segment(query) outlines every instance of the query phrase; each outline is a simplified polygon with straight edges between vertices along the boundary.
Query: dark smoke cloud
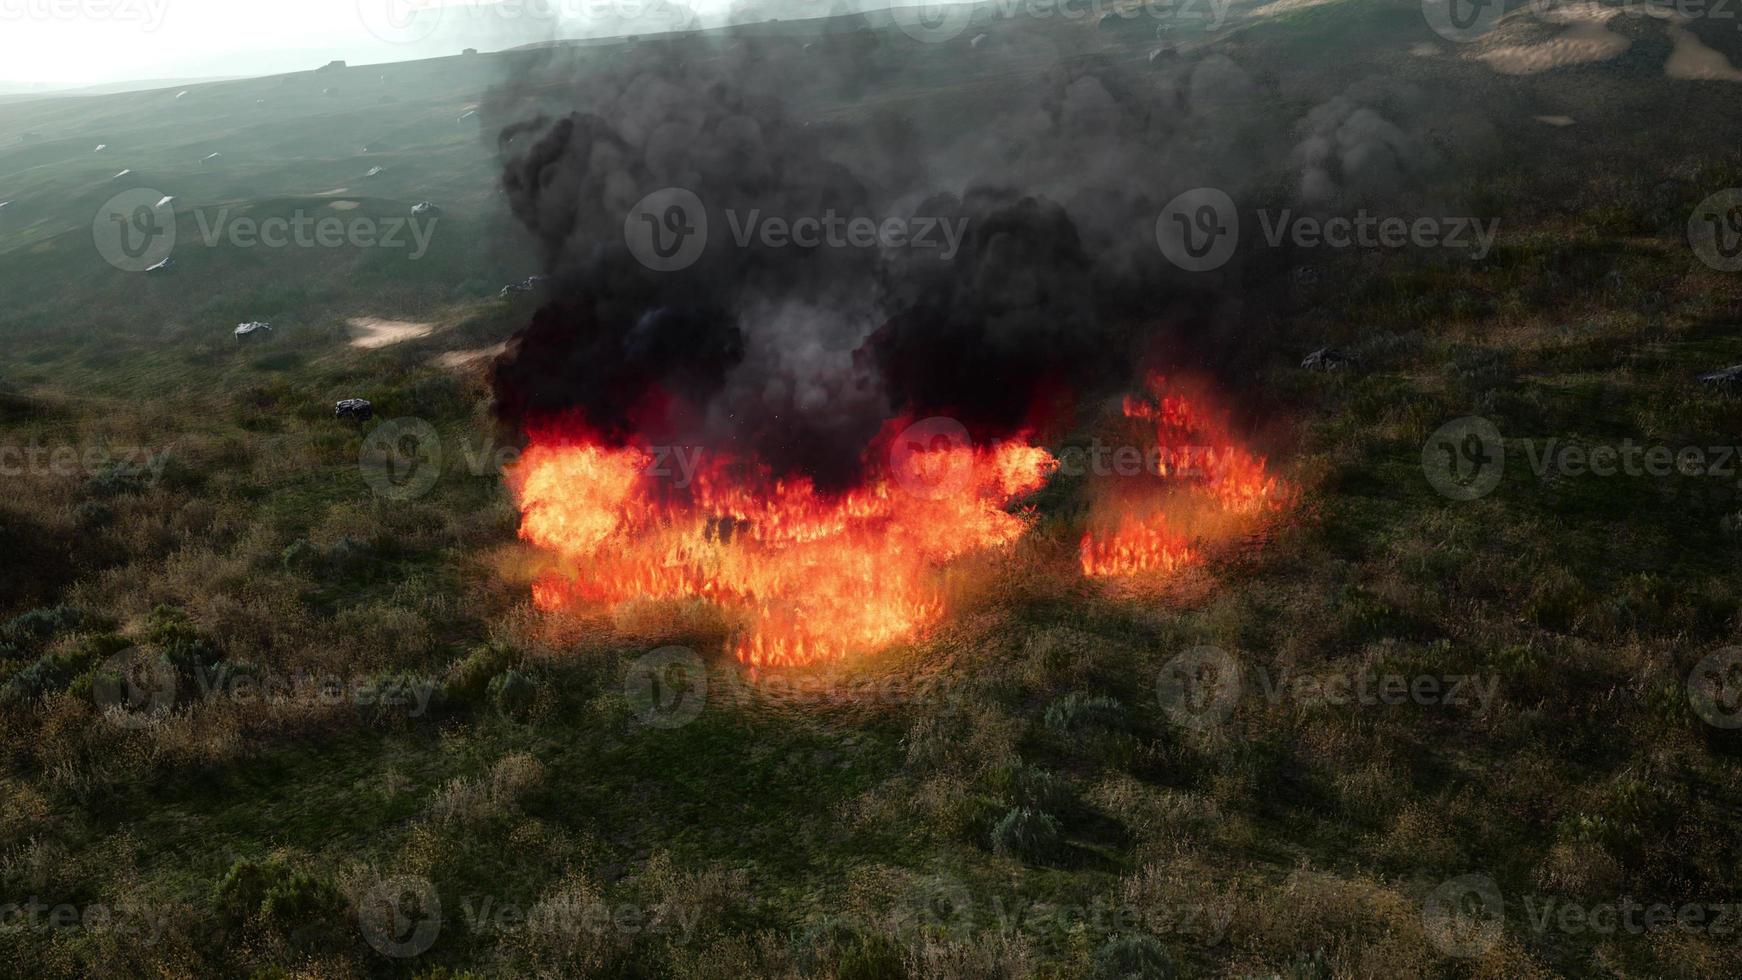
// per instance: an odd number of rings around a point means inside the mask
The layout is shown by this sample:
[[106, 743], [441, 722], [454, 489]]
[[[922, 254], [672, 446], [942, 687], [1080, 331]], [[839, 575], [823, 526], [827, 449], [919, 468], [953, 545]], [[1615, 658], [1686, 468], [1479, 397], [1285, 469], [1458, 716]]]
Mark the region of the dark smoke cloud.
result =
[[[799, 39], [764, 28], [716, 42], [693, 37], [639, 44], [610, 56], [556, 50], [535, 56], [487, 102], [485, 114], [502, 125], [503, 185], [510, 207], [543, 251], [553, 295], [495, 367], [496, 411], [504, 424], [523, 431], [560, 417], [610, 439], [707, 444], [764, 461], [779, 474], [803, 473], [832, 488], [859, 480], [865, 449], [890, 418], [944, 414], [964, 422], [977, 440], [995, 438], [1036, 422], [1035, 408], [1124, 387], [1147, 340], [1217, 306], [1208, 286], [1166, 265], [1154, 240], [1154, 221], [1165, 203], [1184, 189], [1208, 185], [1238, 193], [1257, 174], [1286, 164], [1293, 127], [1262, 117], [1262, 86], [1226, 56], [1185, 54], [1159, 64], [1058, 50], [1054, 68], [1028, 87], [928, 111], [928, 75], [947, 51], [853, 28]], [[816, 216], [966, 220], [960, 251], [946, 261], [936, 250], [738, 246], [729, 215]], [[642, 197], [667, 186], [691, 189], [706, 206], [710, 242], [695, 265], [658, 274], [639, 264], [624, 245], [624, 220]], [[909, 97], [889, 113], [863, 109], [836, 123], [816, 110], [847, 105], [868, 88]], [[1055, 42], [1038, 30], [1006, 45], [1027, 57]], [[958, 55], [994, 59], [960, 39]]]

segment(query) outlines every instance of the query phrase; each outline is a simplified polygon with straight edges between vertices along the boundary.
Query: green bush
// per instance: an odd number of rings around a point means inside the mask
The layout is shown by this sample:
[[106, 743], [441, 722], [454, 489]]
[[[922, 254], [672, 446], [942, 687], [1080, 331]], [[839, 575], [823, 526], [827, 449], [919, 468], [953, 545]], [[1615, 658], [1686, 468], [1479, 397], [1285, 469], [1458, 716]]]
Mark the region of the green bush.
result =
[[488, 697], [497, 710], [510, 717], [523, 717], [530, 709], [537, 693], [537, 683], [531, 676], [513, 669], [509, 669], [490, 680], [488, 687]]
[[235, 861], [214, 888], [211, 901], [216, 918], [230, 927], [253, 925], [289, 934], [330, 923], [343, 913], [343, 900], [336, 888], [325, 878], [294, 868], [278, 855], [263, 859], [243, 858]]
[[1062, 736], [1090, 732], [1123, 730], [1127, 723], [1125, 710], [1119, 701], [1105, 696], [1073, 692], [1057, 700], [1047, 708], [1044, 719], [1047, 729]]
[[490, 693], [490, 684], [495, 676], [508, 668], [514, 657], [511, 649], [495, 644], [489, 644], [475, 648], [465, 659], [453, 665], [445, 681], [443, 693], [446, 699], [455, 703], [476, 704]]
[[1093, 975], [1097, 980], [1174, 980], [1179, 974], [1177, 963], [1163, 945], [1154, 937], [1145, 935], [1126, 935], [1113, 938], [1101, 946], [1095, 953]]
[[991, 836], [993, 850], [998, 854], [1033, 861], [1044, 861], [1057, 855], [1061, 845], [1060, 825], [1056, 819], [1045, 812], [1018, 806], [1010, 811], [995, 825]]

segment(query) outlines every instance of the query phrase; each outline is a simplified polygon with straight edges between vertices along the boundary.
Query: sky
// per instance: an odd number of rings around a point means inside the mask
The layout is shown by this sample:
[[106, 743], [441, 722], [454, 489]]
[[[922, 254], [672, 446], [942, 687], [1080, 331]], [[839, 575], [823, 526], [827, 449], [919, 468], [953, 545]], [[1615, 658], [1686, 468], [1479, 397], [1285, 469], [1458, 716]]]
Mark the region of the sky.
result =
[[[669, 0], [0, 0], [0, 82], [74, 87], [142, 79], [175, 79], [270, 74], [313, 68], [335, 58], [365, 64], [457, 53], [466, 45], [493, 50], [557, 36], [582, 36], [648, 32], [648, 17], [674, 17]], [[722, 15], [729, 0], [677, 0], [705, 17]]]

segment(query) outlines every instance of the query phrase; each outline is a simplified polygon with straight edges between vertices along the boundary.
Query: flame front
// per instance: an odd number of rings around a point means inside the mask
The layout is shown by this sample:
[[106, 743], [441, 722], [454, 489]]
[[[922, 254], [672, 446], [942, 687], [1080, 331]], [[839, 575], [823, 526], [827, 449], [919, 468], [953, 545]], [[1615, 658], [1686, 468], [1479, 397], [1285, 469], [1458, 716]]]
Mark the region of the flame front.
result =
[[[507, 477], [522, 514], [520, 538], [560, 558], [559, 569], [543, 573], [532, 585], [533, 603], [542, 610], [587, 606], [611, 608], [636, 600], [702, 599], [730, 611], [738, 628], [733, 645], [737, 659], [756, 667], [802, 666], [912, 638], [946, 613], [941, 568], [955, 558], [1016, 542], [1035, 521], [1031, 511], [1010, 508], [1044, 484], [1059, 464], [1048, 451], [1019, 438], [982, 448], [934, 438], [878, 441], [891, 459], [856, 490], [822, 494], [806, 479], [774, 480], [750, 460], [682, 458], [635, 447], [615, 447], [569, 431], [535, 434]], [[1181, 395], [1156, 376], [1148, 397], [1125, 399], [1122, 425], [1140, 440], [1149, 460], [1144, 472], [1091, 482], [1092, 514], [1079, 546], [1080, 571], [1091, 580], [1166, 575], [1201, 561], [1205, 547], [1282, 506], [1292, 490], [1266, 471], [1265, 461], [1240, 446], [1200, 398]]]
[[1103, 518], [1080, 539], [1079, 558], [1082, 573], [1091, 578], [1125, 578], [1148, 574], [1165, 575], [1201, 561], [1205, 541], [1249, 528], [1257, 517], [1280, 510], [1294, 493], [1289, 485], [1268, 473], [1265, 458], [1252, 454], [1231, 435], [1225, 423], [1206, 408], [1201, 398], [1184, 396], [1162, 375], [1148, 378], [1148, 397], [1125, 397], [1122, 407], [1123, 418], [1145, 425], [1144, 453], [1146, 475], [1160, 481], [1159, 487], [1146, 484], [1140, 493], [1117, 493], [1101, 503]]
[[1027, 530], [1033, 516], [1006, 508], [1043, 484], [1054, 463], [1050, 454], [1019, 439], [980, 450], [957, 444], [918, 448], [902, 457], [900, 472], [880, 474], [861, 488], [838, 495], [820, 494], [807, 479], [766, 480], [725, 459], [700, 467], [682, 489], [661, 482], [655, 454], [639, 448], [615, 448], [584, 439], [535, 437], [508, 476], [522, 513], [521, 538], [564, 558], [568, 573], [548, 572], [532, 586], [535, 605], [546, 610], [577, 604], [613, 605], [636, 599], [704, 598], [740, 614], [745, 622], [734, 652], [753, 667], [802, 665], [910, 638], [945, 612], [938, 567], [966, 553], [1012, 543]]

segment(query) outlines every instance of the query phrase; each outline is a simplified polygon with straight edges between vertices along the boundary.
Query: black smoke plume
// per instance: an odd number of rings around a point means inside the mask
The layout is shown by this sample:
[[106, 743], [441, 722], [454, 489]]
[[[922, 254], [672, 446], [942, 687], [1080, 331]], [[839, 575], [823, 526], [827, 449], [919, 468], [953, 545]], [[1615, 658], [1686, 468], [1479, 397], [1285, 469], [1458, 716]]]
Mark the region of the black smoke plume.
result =
[[[502, 186], [511, 209], [541, 248], [553, 296], [494, 366], [495, 410], [503, 425], [525, 432], [560, 420], [612, 441], [707, 446], [762, 461], [778, 475], [805, 474], [827, 489], [861, 480], [867, 448], [891, 419], [947, 415], [964, 423], [978, 442], [1035, 424], [1037, 407], [1124, 387], [1143, 337], [1195, 290], [1163, 266], [1153, 238], [1154, 215], [1174, 192], [1197, 185], [1241, 134], [1238, 125], [1208, 126], [1199, 115], [1250, 96], [1251, 83], [1224, 57], [1129, 77], [1104, 59], [1065, 59], [1029, 93], [968, 132], [924, 111], [866, 112], [849, 124], [807, 120], [806, 104], [841, 104], [867, 89], [899, 90], [927, 45], [875, 42], [862, 30], [830, 33], [821, 43], [776, 36], [642, 42], [602, 63], [559, 51], [529, 57], [519, 75], [493, 95], [485, 110], [501, 123]], [[752, 217], [912, 218], [964, 229], [958, 249], [774, 246], [739, 235]], [[707, 246], [691, 266], [659, 273], [637, 260], [626, 243], [625, 221], [645, 196], [664, 187], [691, 190], [706, 211]]]

